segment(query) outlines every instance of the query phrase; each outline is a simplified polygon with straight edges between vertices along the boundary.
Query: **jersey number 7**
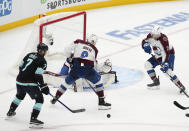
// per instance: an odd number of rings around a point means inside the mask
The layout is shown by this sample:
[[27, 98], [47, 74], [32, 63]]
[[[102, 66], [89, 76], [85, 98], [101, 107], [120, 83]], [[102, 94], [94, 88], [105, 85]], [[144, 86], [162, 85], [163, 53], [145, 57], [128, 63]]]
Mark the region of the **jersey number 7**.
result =
[[23, 67], [22, 71], [25, 71], [28, 66], [33, 62], [33, 59], [28, 58], [27, 60], [27, 64], [26, 62], [25, 67]]

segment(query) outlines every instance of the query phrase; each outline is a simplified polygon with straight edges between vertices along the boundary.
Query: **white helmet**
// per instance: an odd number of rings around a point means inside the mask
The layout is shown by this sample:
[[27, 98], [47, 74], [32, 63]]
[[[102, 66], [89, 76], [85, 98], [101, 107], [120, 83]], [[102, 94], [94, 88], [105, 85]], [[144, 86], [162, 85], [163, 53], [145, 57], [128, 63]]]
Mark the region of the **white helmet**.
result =
[[98, 39], [98, 38], [95, 34], [91, 34], [91, 35], [87, 37], [87, 42], [92, 43], [93, 40], [95, 44], [97, 43]]
[[160, 35], [161, 33], [161, 27], [156, 25], [157, 26], [154, 26], [151, 32], [152, 35]]

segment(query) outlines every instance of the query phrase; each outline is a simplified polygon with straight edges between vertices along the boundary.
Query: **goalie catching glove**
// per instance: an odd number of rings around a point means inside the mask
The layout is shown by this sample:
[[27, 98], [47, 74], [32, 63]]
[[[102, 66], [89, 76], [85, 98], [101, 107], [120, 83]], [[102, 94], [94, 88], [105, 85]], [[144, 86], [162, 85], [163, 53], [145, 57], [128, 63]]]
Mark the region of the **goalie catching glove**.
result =
[[54, 44], [54, 40], [52, 34], [47, 34], [44, 36], [46, 39], [46, 44], [49, 45], [53, 45]]
[[112, 69], [112, 64], [108, 58], [104, 63], [102, 67], [102, 71], [105, 73], [107, 73], [111, 71]]

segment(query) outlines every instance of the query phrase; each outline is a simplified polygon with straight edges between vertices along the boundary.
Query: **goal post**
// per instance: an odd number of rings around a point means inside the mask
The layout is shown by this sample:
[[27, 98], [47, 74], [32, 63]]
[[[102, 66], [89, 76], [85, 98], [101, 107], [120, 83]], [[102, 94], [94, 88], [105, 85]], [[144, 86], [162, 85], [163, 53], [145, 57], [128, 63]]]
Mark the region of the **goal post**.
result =
[[43, 29], [45, 26], [59, 22], [63, 22], [62, 21], [70, 19], [78, 16], [83, 15], [83, 40], [86, 40], [86, 18], [87, 16], [85, 11], [77, 13], [75, 13], [71, 15], [64, 17], [60, 18], [50, 21], [49, 21], [45, 23], [41, 24], [39, 29], [40, 31], [39, 32], [40, 40], [39, 38], [39, 43], [42, 43], [43, 41]]
[[[66, 59], [66, 58], [63, 51], [65, 47], [69, 44], [70, 44], [77, 39], [81, 39], [86, 40], [87, 19], [87, 14], [84, 10], [83, 12], [63, 12], [50, 15], [42, 17], [38, 19], [32, 24], [31, 23], [32, 30], [23, 50], [21, 51], [20, 55], [15, 63], [11, 68], [11, 71], [9, 71], [9, 74], [14, 76], [18, 74], [18, 72], [19, 68], [18, 68], [21, 61], [24, 57], [27, 54], [31, 52], [36, 52], [37, 50], [37, 45], [42, 42], [48, 45], [49, 47], [49, 51], [45, 57], [48, 63], [48, 67], [47, 70], [50, 70], [55, 72], [59, 72], [62, 66]], [[47, 40], [50, 35], [53, 39], [54, 43], [53, 45], [49, 45], [47, 44]]]

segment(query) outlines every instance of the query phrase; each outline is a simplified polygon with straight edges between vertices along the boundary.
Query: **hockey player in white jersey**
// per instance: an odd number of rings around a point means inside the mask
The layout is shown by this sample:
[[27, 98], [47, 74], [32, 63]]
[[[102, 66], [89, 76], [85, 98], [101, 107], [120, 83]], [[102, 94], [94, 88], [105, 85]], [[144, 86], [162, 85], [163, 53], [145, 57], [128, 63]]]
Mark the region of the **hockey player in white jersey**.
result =
[[93, 34], [88, 38], [87, 37], [87, 41], [82, 40], [78, 39], [72, 43], [72, 44], [67, 47], [66, 47], [64, 52], [67, 57], [70, 57], [73, 52], [73, 57], [72, 59], [73, 65], [69, 73], [63, 81], [63, 85], [62, 83], [61, 88], [58, 89], [55, 96], [51, 101], [52, 104], [55, 104], [58, 99], [64, 94], [68, 87], [72, 85], [77, 79], [82, 78], [83, 78], [91, 82], [95, 85], [95, 89], [99, 99], [98, 106], [99, 104], [99, 110], [104, 110], [111, 109], [111, 105], [110, 103], [106, 103], [104, 99], [104, 89], [100, 74], [94, 69], [94, 67], [96, 64], [96, 60], [98, 52], [97, 47], [96, 49], [95, 45], [97, 41], [97, 36]]
[[159, 26], [155, 26], [152, 30], [142, 42], [142, 47], [146, 53], [152, 54], [152, 49], [155, 55], [146, 61], [145, 66], [146, 69], [148, 74], [153, 81], [153, 82], [154, 83], [146, 85], [151, 89], [158, 89], [160, 84], [159, 78], [156, 75], [154, 68], [160, 64], [162, 65], [161, 70], [161, 71], [167, 75], [173, 83], [181, 89], [180, 92], [184, 91], [185, 89], [185, 88], [176, 75], [173, 73], [174, 67], [175, 51], [172, 45], [170, 45], [168, 40], [167, 36], [159, 31], [161, 30]]
[[[96, 64], [95, 69], [101, 76], [101, 77], [104, 87], [105, 88], [109, 87], [111, 84], [116, 83], [118, 82], [117, 75], [116, 71], [112, 71], [112, 64], [110, 60], [108, 59], [106, 60], [105, 61], [105, 62], [99, 64], [99, 63]], [[76, 80], [73, 85], [73, 88], [75, 92], [79, 91], [83, 91], [84, 90], [89, 88], [87, 87], [90, 87], [89, 83], [85, 79], [81, 78], [77, 80]], [[63, 76], [67, 76], [69, 73], [71, 69], [71, 68], [73, 65], [72, 59], [73, 55], [72, 55], [68, 58], [67, 58], [61, 69], [59, 73], [59, 75]], [[49, 80], [48, 78], [47, 82]], [[90, 84], [92, 84], [91, 82]], [[55, 87], [56, 89], [56, 86]]]

